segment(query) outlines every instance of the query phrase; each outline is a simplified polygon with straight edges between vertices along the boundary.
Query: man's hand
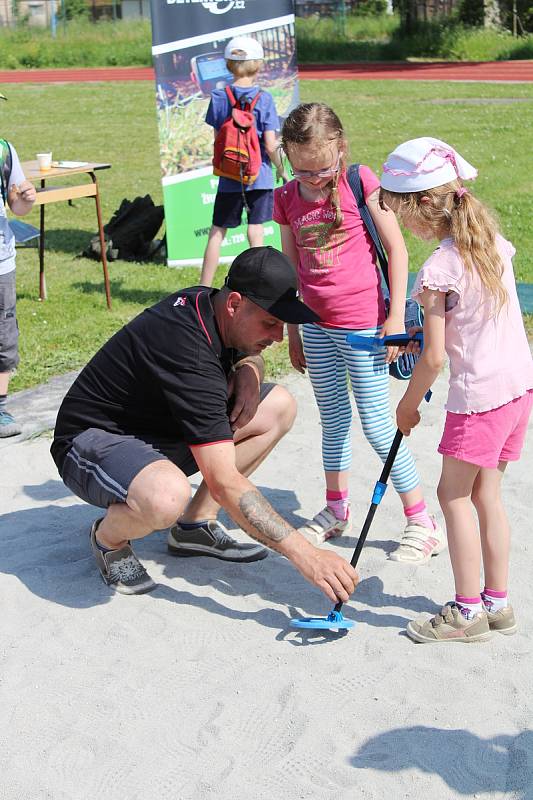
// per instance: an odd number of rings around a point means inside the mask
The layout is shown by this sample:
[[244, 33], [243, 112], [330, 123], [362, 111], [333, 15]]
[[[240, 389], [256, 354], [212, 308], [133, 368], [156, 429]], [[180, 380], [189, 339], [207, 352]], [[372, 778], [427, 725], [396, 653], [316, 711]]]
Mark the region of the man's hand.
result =
[[397, 426], [404, 435], [405, 436], [409, 436], [412, 429], [418, 425], [421, 418], [417, 408], [414, 408], [407, 403], [403, 398], [397, 406], [396, 415]]
[[303, 576], [307, 580], [316, 586], [334, 603], [340, 601], [344, 603], [348, 601], [359, 581], [357, 573], [350, 563], [331, 551], [315, 548], [298, 533], [298, 541], [289, 543], [287, 538], [284, 543], [284, 549], [291, 549], [287, 554], [293, 564]]
[[260, 400], [260, 377], [258, 368], [252, 362], [246, 362], [239, 367], [231, 377], [228, 387], [229, 395], [233, 402], [231, 412], [229, 418], [232, 429], [235, 430], [242, 428], [252, 420], [256, 413]]

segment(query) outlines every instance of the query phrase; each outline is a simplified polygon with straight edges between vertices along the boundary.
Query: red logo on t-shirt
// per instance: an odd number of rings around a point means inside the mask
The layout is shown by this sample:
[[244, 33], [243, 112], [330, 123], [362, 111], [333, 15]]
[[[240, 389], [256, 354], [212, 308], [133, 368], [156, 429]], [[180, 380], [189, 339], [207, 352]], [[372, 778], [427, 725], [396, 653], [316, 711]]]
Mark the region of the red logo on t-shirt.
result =
[[173, 305], [176, 306], [185, 306], [187, 302], [187, 298], [184, 296], [179, 296], [176, 300]]

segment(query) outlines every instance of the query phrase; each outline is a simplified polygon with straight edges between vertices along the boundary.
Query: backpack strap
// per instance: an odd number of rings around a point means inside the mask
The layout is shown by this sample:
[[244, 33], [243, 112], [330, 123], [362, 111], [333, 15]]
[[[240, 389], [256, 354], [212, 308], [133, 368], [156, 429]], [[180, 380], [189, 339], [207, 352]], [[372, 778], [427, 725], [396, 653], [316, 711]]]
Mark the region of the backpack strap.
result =
[[388, 262], [387, 257], [369, 209], [365, 201], [363, 188], [359, 170], [360, 164], [353, 164], [348, 167], [347, 174], [348, 182], [355, 198], [361, 218], [373, 242], [387, 288], [390, 289], [388, 270]]
[[4, 205], [6, 204], [12, 165], [12, 155], [10, 146], [6, 139], [0, 139], [0, 172], [1, 194]]
[[226, 84], [225, 91], [226, 95], [230, 103], [232, 109], [236, 107], [237, 107], [237, 102], [232, 90], [230, 86]]
[[257, 93], [254, 98], [253, 98], [249, 104], [249, 110], [252, 111], [255, 107], [258, 101], [261, 94], [261, 90], [259, 89]]
[[[244, 95], [239, 102], [237, 101], [231, 88], [228, 84], [225, 88], [226, 95], [229, 101], [232, 109], [238, 107], [239, 107], [243, 110], [253, 111], [258, 101], [261, 94], [260, 88], [257, 93], [251, 101]], [[246, 105], [249, 108], [245, 108]]]

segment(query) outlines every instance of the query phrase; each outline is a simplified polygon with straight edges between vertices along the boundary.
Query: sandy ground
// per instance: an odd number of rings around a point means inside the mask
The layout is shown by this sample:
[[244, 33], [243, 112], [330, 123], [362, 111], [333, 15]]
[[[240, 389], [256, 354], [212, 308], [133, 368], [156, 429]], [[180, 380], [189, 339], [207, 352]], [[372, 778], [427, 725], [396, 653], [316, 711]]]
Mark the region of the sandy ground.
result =
[[[378, 511], [360, 563], [361, 583], [345, 611], [358, 625], [346, 635], [299, 632], [288, 627], [291, 616], [327, 614], [332, 606], [275, 553], [260, 563], [240, 566], [203, 558], [178, 559], [167, 556], [164, 532], [153, 533], [137, 549], [159, 587], [153, 594], [136, 597], [113, 596], [100, 580], [88, 549], [87, 531], [98, 511], [81, 503], [62, 486], [49, 455], [49, 435], [35, 435], [51, 423], [68, 380], [58, 379], [50, 386], [19, 396], [15, 403], [28, 421], [27, 439], [3, 441], [0, 451], [0, 570], [0, 800], [227, 800], [372, 799], [533, 798], [533, 691], [531, 603], [531, 476], [533, 472], [533, 440], [520, 463], [510, 467], [504, 489], [513, 529], [512, 598], [521, 626], [516, 637], [496, 636], [487, 644], [430, 646], [415, 645], [403, 634], [406, 623], [420, 612], [435, 612], [453, 593], [447, 552], [420, 568], [402, 566], [386, 560], [403, 526], [400, 503], [391, 488]], [[296, 426], [255, 476], [256, 483], [278, 510], [295, 525], [321, 508], [323, 494], [317, 414], [307, 380], [295, 376], [285, 381], [300, 401]], [[411, 441], [431, 506], [436, 507], [435, 489], [440, 467], [437, 451], [446, 381], [443, 377]], [[380, 467], [355, 425], [351, 487], [356, 530], [361, 526]], [[356, 540], [350, 535], [334, 546], [349, 559]], [[395, 397], [403, 389], [394, 382]]]

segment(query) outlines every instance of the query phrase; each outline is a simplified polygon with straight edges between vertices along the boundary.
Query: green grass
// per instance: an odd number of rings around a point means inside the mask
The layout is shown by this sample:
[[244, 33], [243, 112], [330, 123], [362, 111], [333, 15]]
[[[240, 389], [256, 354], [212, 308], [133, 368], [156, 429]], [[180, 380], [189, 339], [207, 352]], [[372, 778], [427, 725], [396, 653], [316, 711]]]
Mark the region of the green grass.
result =
[[533, 35], [515, 38], [509, 31], [467, 27], [460, 24], [453, 18], [420, 25], [417, 30], [408, 35], [400, 29], [399, 17], [392, 15], [384, 15], [379, 17], [348, 17], [344, 33], [339, 30], [338, 22], [327, 18], [317, 19], [313, 17], [296, 20], [298, 56], [301, 63], [312, 62], [318, 63], [364, 61], [399, 61], [411, 58], [424, 58], [477, 61], [533, 58]]
[[[399, 27], [399, 18], [395, 15], [347, 16], [344, 31], [340, 30], [339, 23], [327, 17], [296, 18], [298, 57], [301, 63], [318, 62], [380, 61], [403, 60], [410, 58], [432, 58], [450, 60], [497, 60], [517, 58], [533, 58], [533, 35], [515, 38], [507, 31], [463, 27], [454, 18], [421, 25], [417, 31], [407, 36]], [[151, 65], [151, 29], [149, 21], [103, 21], [95, 24], [85, 20], [75, 19], [65, 24], [59, 23], [55, 39], [47, 28], [20, 26], [15, 29], [0, 27], [0, 69], [18, 69], [23, 68]]]
[[72, 20], [65, 25], [59, 22], [55, 39], [47, 28], [31, 27], [23, 26], [13, 29], [6, 27], [0, 28], [0, 69], [9, 69], [77, 66], [78, 67], [125, 66], [137, 65], [152, 66], [151, 47], [151, 27], [148, 21], [101, 22], [96, 24], [80, 20]]
[[[350, 143], [350, 158], [368, 164], [378, 173], [386, 154], [404, 139], [430, 134], [448, 141], [477, 166], [480, 172], [474, 191], [498, 211], [504, 232], [517, 246], [515, 269], [519, 280], [533, 282], [533, 179], [529, 166], [529, 135], [533, 122], [533, 85], [472, 84], [399, 81], [306, 81], [301, 84], [301, 100], [321, 100], [332, 105], [343, 120]], [[110, 266], [114, 310], [106, 311], [100, 263], [78, 257], [97, 227], [93, 201], [86, 199], [47, 207], [46, 269], [49, 299], [43, 303], [38, 302], [38, 258], [36, 249], [18, 249], [18, 313], [21, 332], [21, 366], [11, 385], [13, 390], [35, 385], [56, 374], [80, 367], [113, 332], [142, 309], [182, 286], [194, 284], [200, 275], [197, 267], [175, 270], [162, 265], [113, 262]], [[12, 139], [23, 161], [33, 158], [36, 152], [51, 148], [56, 159], [110, 160], [113, 169], [99, 174], [104, 219], [108, 220], [123, 198], [150, 193], [156, 203], [161, 202], [159, 155], [153, 86], [149, 83], [85, 84], [0, 86], [10, 101], [2, 107], [2, 135]], [[412, 269], [416, 269], [432, 248], [407, 236]], [[282, 373], [288, 365], [284, 346], [268, 351], [270, 374]], [[37, 209], [25, 219], [38, 226]], [[221, 267], [216, 278], [221, 283], [225, 270]]]

